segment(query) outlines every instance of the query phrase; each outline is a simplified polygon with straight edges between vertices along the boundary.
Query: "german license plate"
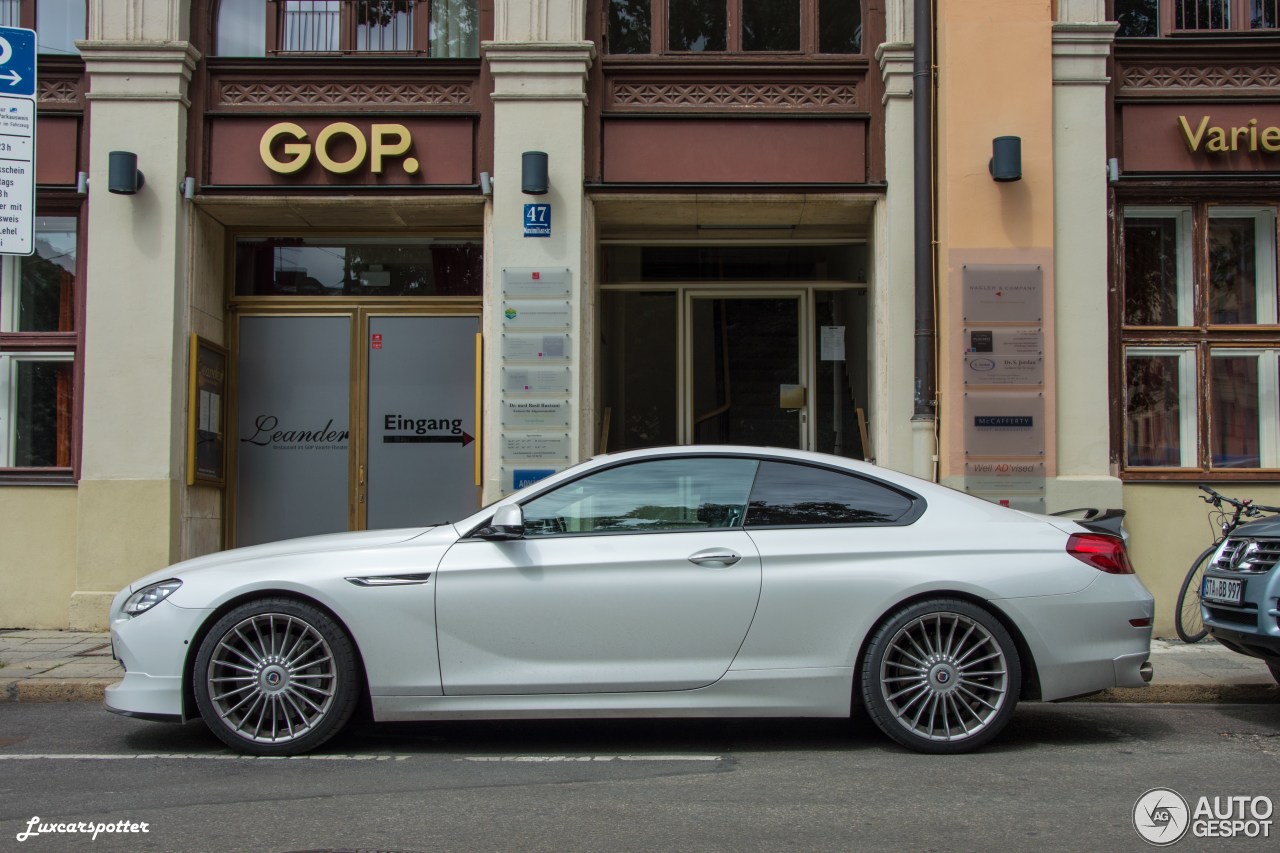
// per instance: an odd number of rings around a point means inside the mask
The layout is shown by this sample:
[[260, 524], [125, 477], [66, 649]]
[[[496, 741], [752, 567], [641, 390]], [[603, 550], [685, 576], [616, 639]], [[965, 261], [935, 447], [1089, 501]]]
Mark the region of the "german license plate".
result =
[[1211, 577], [1205, 577], [1202, 592], [1202, 599], [1210, 601], [1235, 605], [1241, 605], [1243, 598], [1243, 584], [1242, 580]]

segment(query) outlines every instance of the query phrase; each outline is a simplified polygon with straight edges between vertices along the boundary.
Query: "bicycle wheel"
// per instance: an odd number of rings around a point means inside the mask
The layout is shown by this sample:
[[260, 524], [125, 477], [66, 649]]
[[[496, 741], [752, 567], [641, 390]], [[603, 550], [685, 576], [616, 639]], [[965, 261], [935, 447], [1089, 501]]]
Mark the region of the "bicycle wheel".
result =
[[1178, 597], [1175, 615], [1175, 627], [1178, 635], [1185, 643], [1196, 643], [1208, 635], [1202, 620], [1200, 594], [1204, 575], [1209, 559], [1219, 546], [1215, 543], [1204, 551], [1195, 559], [1182, 583]]

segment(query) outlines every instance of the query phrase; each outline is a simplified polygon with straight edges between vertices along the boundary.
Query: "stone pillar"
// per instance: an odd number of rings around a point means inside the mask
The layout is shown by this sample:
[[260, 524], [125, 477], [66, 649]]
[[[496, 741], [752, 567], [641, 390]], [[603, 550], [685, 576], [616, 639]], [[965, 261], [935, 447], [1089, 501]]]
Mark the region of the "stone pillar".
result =
[[1053, 28], [1054, 246], [1056, 297], [1058, 477], [1048, 483], [1046, 502], [1051, 511], [1082, 506], [1121, 507], [1122, 484], [1110, 468], [1109, 325], [1103, 321], [1108, 315], [1108, 265], [1107, 120], [1107, 63], [1117, 25], [1106, 21], [1102, 0], [1061, 0], [1059, 21]]
[[[874, 417], [872, 444], [877, 464], [930, 479], [936, 446], [932, 420], [922, 425], [914, 421], [914, 248], [913, 45], [909, 42], [890, 42], [877, 47], [876, 56], [884, 84], [885, 157], [887, 193], [876, 209], [874, 244], [876, 251], [872, 286], [873, 324], [873, 353], [870, 383]], [[909, 0], [897, 0], [886, 11], [896, 8], [910, 12]], [[890, 21], [901, 24], [903, 17], [890, 15]], [[910, 38], [910, 31], [896, 34]]]
[[[90, 190], [87, 226], [87, 285], [82, 473], [78, 491], [78, 579], [70, 606], [70, 628], [103, 628], [110, 599], [124, 584], [179, 558], [185, 411], [188, 213], [177, 189], [186, 171], [187, 88], [199, 54], [185, 42], [187, 4], [178, 0], [144, 0], [128, 3], [97, 0], [90, 5], [89, 39], [81, 43], [89, 89]], [[135, 152], [146, 183], [135, 196], [108, 193], [108, 153], [117, 150]]]
[[[501, 441], [502, 269], [516, 267], [568, 268], [571, 281], [571, 406], [575, 416], [570, 438], [571, 460], [575, 462], [591, 448], [591, 393], [583, 387], [591, 354], [589, 305], [594, 281], [588, 280], [586, 257], [594, 243], [584, 190], [584, 131], [587, 76], [596, 48], [583, 38], [586, 14], [581, 0], [498, 0], [495, 7], [495, 40], [481, 46], [494, 81], [494, 186], [487, 244], [487, 266], [491, 273], [485, 304], [485, 469], [484, 500], [491, 500], [512, 489], [508, 478], [504, 483]], [[521, 155], [528, 150], [548, 153], [549, 192], [541, 196], [524, 195], [521, 190]], [[551, 233], [549, 237], [523, 237], [523, 212], [527, 202], [551, 205]]]

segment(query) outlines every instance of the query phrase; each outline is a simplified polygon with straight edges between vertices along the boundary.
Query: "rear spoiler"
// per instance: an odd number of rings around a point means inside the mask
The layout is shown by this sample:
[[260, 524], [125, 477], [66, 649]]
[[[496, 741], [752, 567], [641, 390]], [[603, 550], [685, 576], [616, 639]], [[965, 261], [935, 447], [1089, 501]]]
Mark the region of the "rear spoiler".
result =
[[1078, 508], [1051, 513], [1057, 517], [1070, 517], [1080, 513], [1082, 516], [1070, 518], [1076, 523], [1094, 532], [1115, 536], [1123, 539], [1127, 538], [1123, 528], [1124, 510], [1115, 508], [1106, 509], [1090, 508]]

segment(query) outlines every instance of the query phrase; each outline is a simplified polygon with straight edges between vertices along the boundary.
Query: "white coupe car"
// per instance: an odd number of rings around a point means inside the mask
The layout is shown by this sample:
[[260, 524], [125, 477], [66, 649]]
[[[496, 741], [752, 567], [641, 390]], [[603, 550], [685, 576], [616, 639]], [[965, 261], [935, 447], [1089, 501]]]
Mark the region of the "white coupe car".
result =
[[198, 715], [231, 748], [259, 755], [289, 755], [316, 749], [341, 730], [365, 698], [375, 720], [697, 716], [704, 717], [843, 717], [860, 703], [887, 736], [919, 752], [961, 752], [986, 743], [1008, 723], [1019, 699], [1055, 700], [1148, 682], [1153, 599], [1131, 569], [1121, 538], [1084, 522], [1022, 513], [869, 464], [796, 450], [684, 446], [604, 455], [556, 474], [457, 522], [422, 528], [336, 534], [249, 547], [193, 559], [140, 579], [117, 595], [111, 610], [112, 645], [127, 674], [105, 696], [109, 710], [145, 719], [185, 720]]

